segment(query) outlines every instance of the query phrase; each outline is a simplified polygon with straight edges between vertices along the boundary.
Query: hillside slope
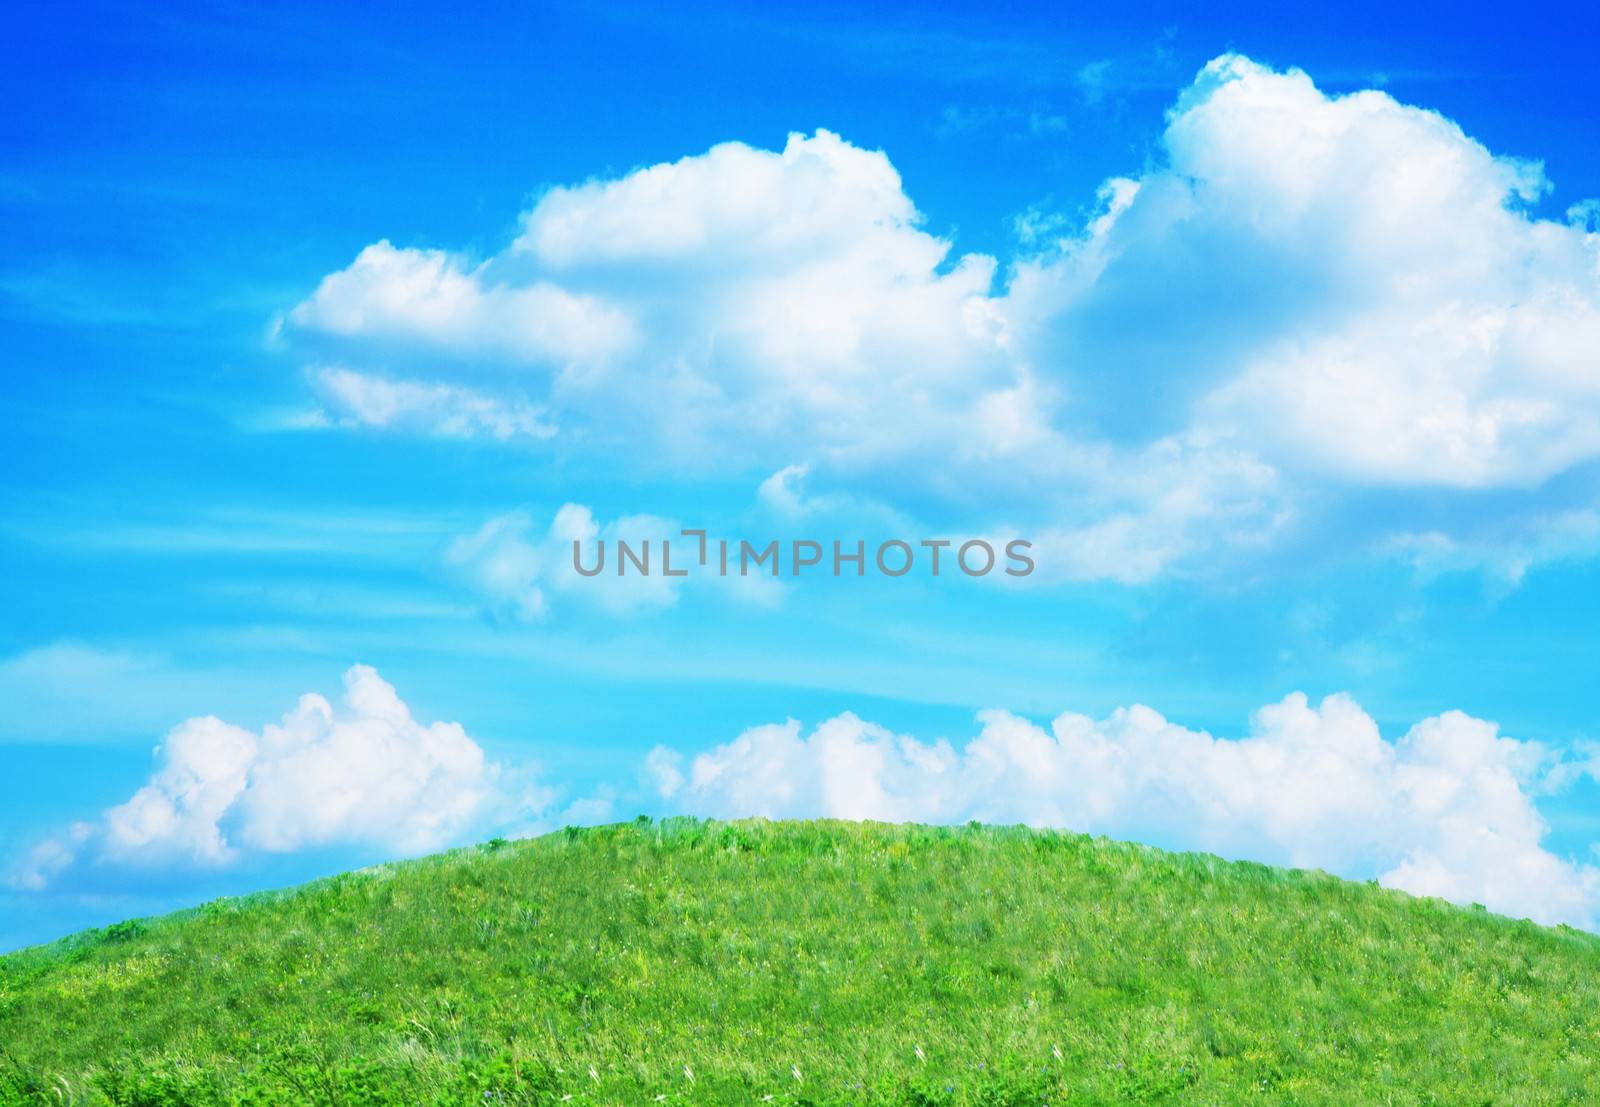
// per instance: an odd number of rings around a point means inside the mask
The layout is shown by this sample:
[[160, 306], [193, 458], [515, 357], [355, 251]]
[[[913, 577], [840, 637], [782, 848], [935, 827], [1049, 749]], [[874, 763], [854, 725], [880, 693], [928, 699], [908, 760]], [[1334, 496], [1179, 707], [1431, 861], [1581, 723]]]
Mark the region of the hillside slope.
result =
[[0, 959], [0, 1103], [750, 1103], [1534, 1104], [1600, 1102], [1600, 940], [1335, 879], [1064, 834], [1013, 829], [671, 820], [599, 828], [468, 849], [93, 932]]

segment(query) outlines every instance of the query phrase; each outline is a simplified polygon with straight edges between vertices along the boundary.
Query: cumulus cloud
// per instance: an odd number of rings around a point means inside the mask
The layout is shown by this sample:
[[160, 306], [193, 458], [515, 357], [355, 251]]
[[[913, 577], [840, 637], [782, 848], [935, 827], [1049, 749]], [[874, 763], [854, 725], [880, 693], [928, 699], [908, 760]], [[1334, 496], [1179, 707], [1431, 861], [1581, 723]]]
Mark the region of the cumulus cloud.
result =
[[[1280, 72], [1230, 54], [1208, 64], [1170, 110], [1158, 157], [1142, 175], [1108, 180], [1088, 222], [1030, 208], [1012, 262], [964, 254], [927, 228], [888, 157], [825, 131], [791, 136], [779, 151], [726, 142], [704, 153], [546, 192], [522, 217], [517, 237], [487, 261], [376, 242], [288, 314], [288, 334], [301, 344], [336, 343], [341, 358], [382, 357], [387, 370], [318, 380], [347, 421], [397, 429], [464, 428], [507, 437], [555, 428], [557, 448], [637, 457], [684, 471], [805, 472], [810, 494], [971, 511], [1061, 539], [1058, 578], [1139, 580], [1282, 539], [1286, 522], [1379, 490], [1445, 489], [1459, 498], [1429, 526], [1449, 538], [1484, 489], [1526, 490], [1600, 455], [1600, 236], [1584, 203], [1560, 223], [1531, 214], [1549, 186], [1538, 164], [1492, 153], [1443, 116], [1372, 91], [1329, 97], [1299, 70]], [[1395, 549], [1381, 532], [1345, 544]], [[1549, 493], [1548, 511], [1580, 508]]]
[[[1564, 754], [1501, 734], [1495, 724], [1454, 711], [1427, 718], [1390, 741], [1351, 697], [1335, 694], [1314, 705], [1298, 693], [1258, 710], [1243, 738], [1220, 738], [1170, 722], [1147, 706], [1120, 709], [1101, 720], [1066, 712], [1044, 726], [1006, 711], [982, 711], [977, 735], [961, 744], [900, 735], [847, 712], [806, 732], [797, 721], [758, 726], [693, 757], [659, 746], [643, 762], [644, 775], [668, 808], [707, 815], [1010, 823], [1057, 827], [1329, 871], [1550, 923], [1600, 925], [1600, 867], [1550, 852], [1536, 799], [1600, 774], [1600, 746], [1580, 744]], [[210, 716], [190, 718], [165, 736], [149, 779], [125, 801], [46, 840], [22, 857], [9, 876], [13, 886], [38, 890], [71, 876], [133, 868], [216, 868], [255, 858], [321, 847], [365, 845], [408, 854], [441, 847], [477, 833], [610, 818], [617, 796], [609, 784], [557, 811], [554, 792], [513, 767], [493, 762], [457, 722], [422, 723], [374, 669], [357, 665], [347, 672], [342, 706], [309, 693], [279, 723], [254, 731]]]
[[978, 254], [950, 260], [950, 243], [926, 232], [889, 159], [820, 130], [812, 136], [793, 135], [779, 152], [728, 142], [696, 156], [640, 169], [618, 179], [549, 190], [523, 217], [520, 235], [500, 254], [470, 271], [444, 253], [374, 244], [288, 315], [292, 330], [374, 341], [413, 336], [461, 356], [451, 372], [481, 376], [484, 353], [511, 352], [524, 364], [544, 364], [549, 405], [580, 440], [637, 441], [692, 466], [733, 459], [760, 463], [777, 448], [857, 464], [925, 449], [936, 436], [961, 447], [979, 435], [963, 416], [975, 403], [1023, 384], [1028, 374], [1008, 358], [990, 290], [996, 263]]
[[[1354, 482], [1482, 487], [1535, 483], [1600, 452], [1600, 240], [1579, 225], [1532, 218], [1526, 211], [1549, 187], [1538, 164], [1494, 155], [1448, 119], [1373, 90], [1330, 98], [1299, 70], [1281, 73], [1231, 54], [1208, 64], [1170, 113], [1163, 143], [1166, 164], [1142, 177], [1109, 185], [1104, 213], [1082, 238], [1064, 241], [1059, 253], [1022, 264], [1011, 287], [1010, 310], [1038, 359], [1062, 353], [1090, 368], [1116, 365], [1120, 384], [1089, 399], [1092, 417], [1118, 434], [1165, 421], [1227, 433], [1275, 463]], [[1127, 403], [1151, 388], [1166, 394], [1166, 404]]]
[[516, 286], [494, 281], [481, 266], [469, 266], [464, 259], [437, 250], [397, 249], [385, 239], [364, 249], [348, 268], [326, 276], [311, 297], [295, 307], [288, 318], [295, 325], [334, 334], [416, 343], [462, 352], [500, 354], [520, 362], [557, 363], [571, 358], [602, 357], [628, 346], [631, 326], [626, 316], [606, 304], [542, 282]]
[[978, 735], [961, 746], [900, 735], [846, 713], [806, 733], [797, 721], [757, 727], [688, 761], [662, 747], [644, 765], [659, 794], [679, 809], [709, 815], [1022, 823], [1066, 828], [1366, 877], [1415, 893], [1484, 904], [1500, 912], [1593, 927], [1600, 904], [1600, 868], [1555, 856], [1540, 845], [1547, 828], [1532, 798], [1565, 770], [1539, 745], [1502, 736], [1494, 724], [1453, 711], [1422, 721], [1391, 743], [1352, 698], [1336, 694], [1315, 705], [1298, 693], [1257, 711], [1247, 737], [1223, 740], [1170, 722], [1146, 706], [1119, 709], [1104, 720], [1063, 713], [1046, 728], [1004, 711], [983, 711]]
[[356, 665], [345, 674], [344, 704], [337, 709], [319, 694], [307, 694], [280, 722], [255, 732], [210, 716], [191, 718], [171, 730], [157, 750], [157, 766], [147, 782], [122, 803], [33, 849], [13, 875], [15, 885], [37, 889], [76, 864], [223, 866], [249, 856], [335, 845], [366, 844], [409, 853], [440, 848], [491, 819], [536, 812], [549, 798], [537, 788], [510, 791], [515, 774], [491, 760], [457, 722], [419, 723], [393, 688], [368, 666]]
[[[618, 179], [550, 189], [523, 218], [522, 232], [511, 248], [561, 270], [646, 261], [689, 263], [698, 267], [712, 260], [735, 272], [756, 265], [767, 268], [803, 268], [811, 262], [860, 253], [882, 260], [899, 258], [898, 271], [911, 274], [942, 258], [947, 247], [914, 229], [918, 216], [887, 156], [858, 148], [821, 129], [812, 138], [794, 134], [777, 154], [730, 141], [706, 153], [640, 169]], [[861, 234], [877, 240], [864, 250]]]

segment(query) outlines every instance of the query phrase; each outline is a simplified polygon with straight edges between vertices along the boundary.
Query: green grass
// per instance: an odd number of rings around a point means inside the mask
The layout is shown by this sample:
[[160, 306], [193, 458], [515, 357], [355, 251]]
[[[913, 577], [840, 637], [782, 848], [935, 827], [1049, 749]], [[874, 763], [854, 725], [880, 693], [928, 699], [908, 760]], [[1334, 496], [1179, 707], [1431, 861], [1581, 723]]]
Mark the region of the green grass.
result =
[[0, 959], [0, 1103], [213, 1104], [798, 1103], [1011, 1104], [1527, 1104], [1600, 1102], [1600, 940], [1305, 872], [1231, 863], [1067, 834], [1016, 829], [672, 820], [621, 825], [488, 845], [95, 931]]

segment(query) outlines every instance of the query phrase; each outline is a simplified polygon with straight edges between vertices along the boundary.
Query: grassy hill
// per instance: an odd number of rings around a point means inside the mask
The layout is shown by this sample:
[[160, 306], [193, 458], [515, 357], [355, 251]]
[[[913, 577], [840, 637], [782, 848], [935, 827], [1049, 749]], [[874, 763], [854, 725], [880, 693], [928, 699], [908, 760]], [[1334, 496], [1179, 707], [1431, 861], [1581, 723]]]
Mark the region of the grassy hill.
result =
[[599, 828], [468, 849], [93, 932], [0, 959], [0, 1103], [164, 1104], [861, 1103], [954, 1104], [1512, 1104], [1600, 1102], [1600, 939], [1403, 896], [1368, 885], [1071, 835], [1015, 829], [670, 820]]

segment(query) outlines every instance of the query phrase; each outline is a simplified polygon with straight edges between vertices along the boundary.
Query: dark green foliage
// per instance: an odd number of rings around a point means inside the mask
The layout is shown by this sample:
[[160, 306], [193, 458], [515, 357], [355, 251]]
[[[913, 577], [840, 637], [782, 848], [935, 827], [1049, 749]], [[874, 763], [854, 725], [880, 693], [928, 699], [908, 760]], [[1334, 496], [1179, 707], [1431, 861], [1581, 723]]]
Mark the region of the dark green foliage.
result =
[[1600, 939], [1326, 877], [1029, 829], [639, 819], [630, 823], [483, 846], [87, 933], [0, 959], [0, 1104], [249, 1105], [764, 1103], [819, 1107], [1087, 1104], [1574, 1104], [1600, 1102]]

